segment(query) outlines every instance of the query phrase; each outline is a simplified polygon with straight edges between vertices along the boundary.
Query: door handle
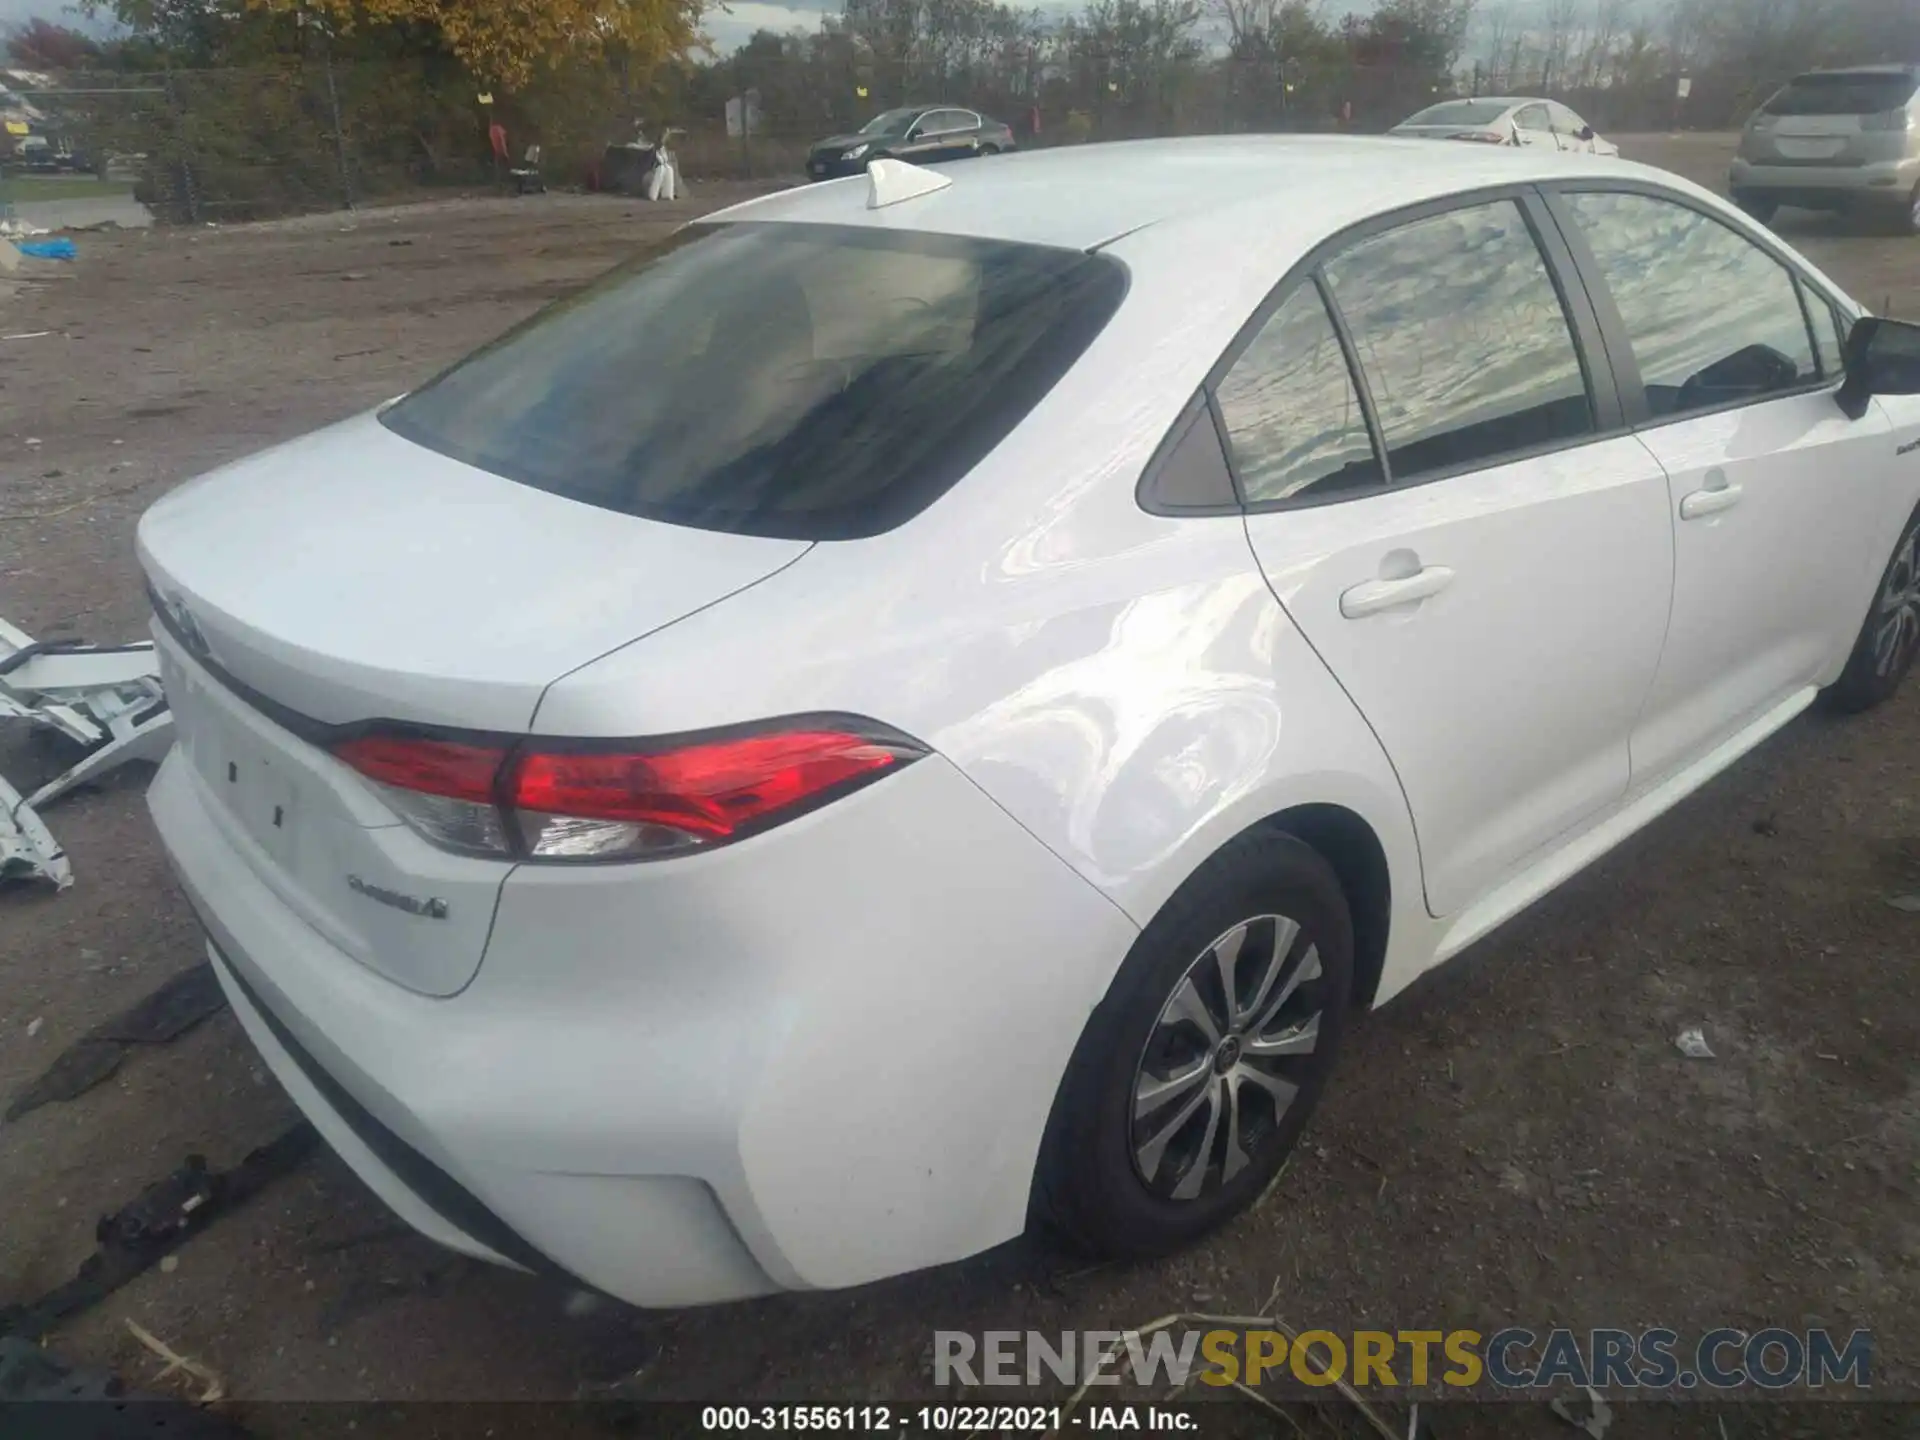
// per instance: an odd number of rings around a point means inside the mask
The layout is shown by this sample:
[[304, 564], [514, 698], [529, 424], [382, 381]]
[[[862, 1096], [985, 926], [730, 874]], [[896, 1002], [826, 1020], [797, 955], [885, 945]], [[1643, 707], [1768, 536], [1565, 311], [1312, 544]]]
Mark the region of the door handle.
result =
[[1741, 501], [1742, 487], [1737, 484], [1725, 484], [1717, 487], [1698, 490], [1683, 497], [1680, 506], [1680, 519], [1688, 521], [1706, 517], [1729, 509]]
[[1340, 597], [1340, 612], [1347, 619], [1356, 619], [1416, 603], [1437, 594], [1448, 586], [1454, 577], [1454, 570], [1439, 566], [1428, 566], [1405, 578], [1368, 581], [1344, 591]]

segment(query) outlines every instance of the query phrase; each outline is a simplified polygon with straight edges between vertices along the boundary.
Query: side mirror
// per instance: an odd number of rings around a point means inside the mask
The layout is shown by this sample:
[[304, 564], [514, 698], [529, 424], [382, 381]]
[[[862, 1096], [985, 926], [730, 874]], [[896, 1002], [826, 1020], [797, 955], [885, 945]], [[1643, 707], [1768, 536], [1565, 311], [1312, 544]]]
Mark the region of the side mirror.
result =
[[1583, 141], [1592, 141], [1595, 137], [1595, 133], [1593, 129], [1590, 125], [1583, 125], [1577, 133], [1576, 138]]
[[1838, 404], [1850, 418], [1857, 419], [1864, 415], [1871, 398], [1878, 395], [1920, 395], [1920, 325], [1877, 317], [1863, 317], [1855, 322], [1845, 345], [1845, 379], [1837, 394]]

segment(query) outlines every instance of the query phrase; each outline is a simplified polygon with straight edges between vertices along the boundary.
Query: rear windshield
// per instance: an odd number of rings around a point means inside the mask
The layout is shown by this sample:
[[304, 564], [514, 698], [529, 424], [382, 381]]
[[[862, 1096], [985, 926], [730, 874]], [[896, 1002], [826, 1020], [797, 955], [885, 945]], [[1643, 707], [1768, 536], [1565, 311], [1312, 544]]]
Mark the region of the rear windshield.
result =
[[1838, 72], [1800, 76], [1765, 103], [1764, 111], [1777, 115], [1866, 115], [1883, 113], [1903, 107], [1916, 91], [1916, 77], [1910, 74], [1889, 72], [1867, 73]]
[[1468, 100], [1442, 103], [1421, 111], [1401, 123], [1405, 125], [1454, 125], [1467, 126], [1492, 124], [1508, 111], [1510, 106], [1503, 102]]
[[541, 313], [385, 411], [384, 424], [407, 439], [490, 472], [609, 510], [714, 530], [802, 540], [875, 535], [913, 516], [961, 478], [1030, 412], [1105, 325], [1127, 288], [1124, 268], [1111, 258], [1046, 247], [864, 228], [793, 224], [691, 226], [666, 248], [634, 261]]

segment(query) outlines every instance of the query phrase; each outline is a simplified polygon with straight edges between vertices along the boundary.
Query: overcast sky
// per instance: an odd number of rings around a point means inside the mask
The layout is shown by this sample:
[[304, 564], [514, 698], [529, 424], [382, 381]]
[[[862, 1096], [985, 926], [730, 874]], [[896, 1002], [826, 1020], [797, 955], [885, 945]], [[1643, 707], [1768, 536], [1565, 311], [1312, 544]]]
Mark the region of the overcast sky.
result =
[[52, 8], [38, 0], [0, 0], [0, 25], [21, 21], [33, 16], [52, 13]]

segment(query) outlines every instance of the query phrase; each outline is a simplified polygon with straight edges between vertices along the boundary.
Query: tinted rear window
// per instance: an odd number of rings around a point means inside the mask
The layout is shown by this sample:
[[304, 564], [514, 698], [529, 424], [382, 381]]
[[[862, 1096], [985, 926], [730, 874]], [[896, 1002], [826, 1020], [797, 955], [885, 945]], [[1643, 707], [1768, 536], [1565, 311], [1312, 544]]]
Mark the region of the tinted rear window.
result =
[[1916, 77], [1906, 73], [1855, 73], [1837, 72], [1800, 76], [1765, 104], [1764, 111], [1778, 115], [1872, 115], [1903, 107], [1916, 91]]
[[960, 479], [1031, 411], [1106, 323], [1126, 290], [1125, 270], [1113, 259], [1069, 250], [857, 227], [743, 224], [696, 227], [527, 322], [387, 410], [383, 422], [410, 441], [516, 481], [614, 511], [714, 530], [802, 539], [850, 538], [880, 533], [917, 513]]
[[1405, 125], [1451, 125], [1468, 126], [1493, 124], [1511, 108], [1505, 102], [1479, 101], [1457, 101], [1443, 103], [1419, 112], [1401, 123]]

